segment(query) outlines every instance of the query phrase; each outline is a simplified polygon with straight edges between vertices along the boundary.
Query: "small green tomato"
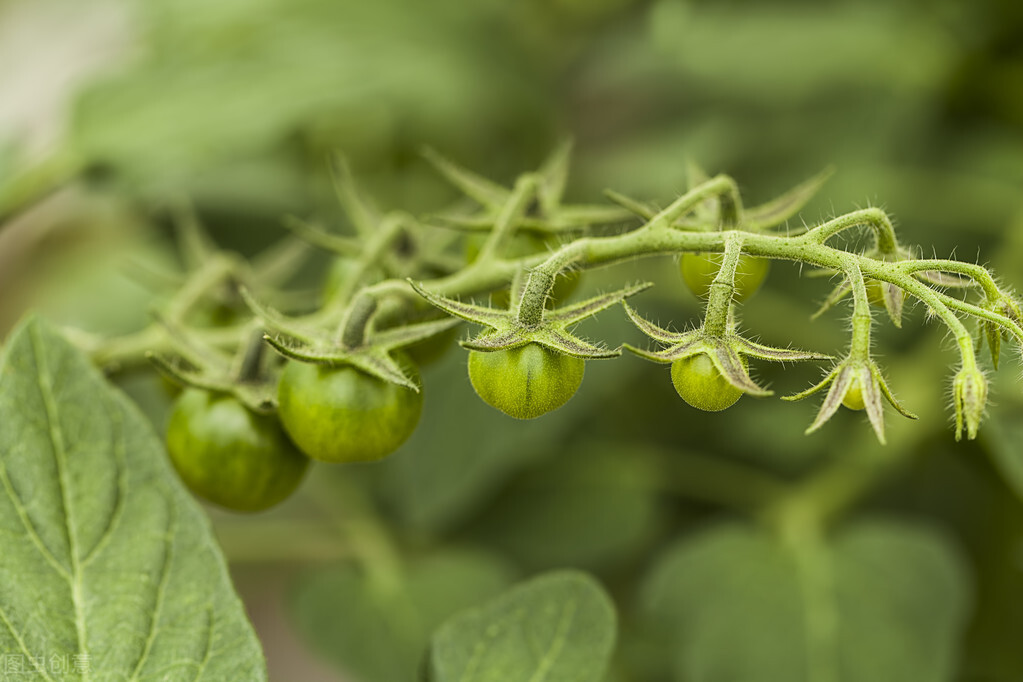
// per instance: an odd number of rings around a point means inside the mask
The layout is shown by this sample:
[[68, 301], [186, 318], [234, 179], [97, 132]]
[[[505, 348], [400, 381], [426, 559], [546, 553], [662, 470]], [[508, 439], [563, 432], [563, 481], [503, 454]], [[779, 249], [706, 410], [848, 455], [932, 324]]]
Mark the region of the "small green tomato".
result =
[[743, 395], [743, 391], [729, 383], [721, 374], [708, 355], [704, 353], [699, 353], [672, 362], [671, 369], [672, 382], [676, 390], [686, 403], [698, 409], [711, 412], [721, 411], [731, 406]]
[[[719, 253], [684, 253], [680, 261], [680, 270], [684, 281], [691, 292], [699, 298], [704, 299], [708, 297], [711, 285], [719, 270], [723, 256]], [[753, 295], [763, 283], [769, 271], [770, 263], [768, 259], [742, 254], [739, 258], [736, 269], [734, 301], [742, 301]]]
[[310, 462], [290, 441], [275, 417], [252, 412], [232, 396], [190, 388], [183, 391], [174, 404], [167, 431], [167, 448], [173, 465], [184, 482], [198, 496], [229, 509], [248, 512], [264, 510], [286, 499], [298, 486]]
[[395, 451], [414, 431], [421, 413], [423, 401], [422, 393], [380, 379], [351, 366], [329, 366], [289, 361], [282, 373], [278, 389], [278, 413], [282, 424], [297, 446], [310, 457], [325, 462], [362, 462], [379, 460]]
[[534, 343], [517, 348], [491, 352], [471, 351], [468, 360], [469, 377], [475, 391], [486, 403], [517, 419], [533, 419], [561, 407], [576, 393], [582, 381], [585, 367], [584, 359], [563, 354]]
[[865, 409], [865, 403], [863, 395], [863, 389], [861, 380], [857, 375], [846, 389], [842, 402], [842, 405], [851, 410], [857, 411]]

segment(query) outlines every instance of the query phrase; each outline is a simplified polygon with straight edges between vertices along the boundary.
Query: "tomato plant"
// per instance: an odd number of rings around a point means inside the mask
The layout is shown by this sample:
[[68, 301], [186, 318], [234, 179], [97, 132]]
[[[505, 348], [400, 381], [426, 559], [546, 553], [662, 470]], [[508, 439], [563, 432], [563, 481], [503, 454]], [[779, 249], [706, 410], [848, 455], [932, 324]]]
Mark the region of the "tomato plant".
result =
[[178, 395], [171, 412], [166, 435], [168, 453], [179, 475], [193, 492], [205, 499], [232, 510], [251, 512], [265, 510], [281, 502], [292, 494], [305, 476], [309, 461], [291, 442], [274, 416], [255, 414], [233, 397], [190, 387]]
[[[1020, 30], [1015, 3], [945, 3], [938, 13], [907, 2], [842, 3], [811, 11], [788, 0], [759, 3], [605, 0], [525, 3], [137, 0], [100, 3], [11, 0], [0, 11], [20, 77], [0, 113], [0, 326], [31, 306], [45, 311], [10, 334], [0, 360], [0, 616], [0, 679], [260, 681], [339, 677], [354, 682], [573, 680], [577, 682], [1015, 682], [1023, 678], [1023, 574], [1017, 568], [1023, 526], [1019, 366], [1023, 232], [1019, 227]], [[73, 98], [49, 91], [120, 46], [131, 59]], [[152, 364], [185, 387], [176, 401], [153, 382]], [[841, 172], [823, 196], [828, 170], [800, 179], [834, 157]], [[309, 648], [295, 652], [281, 632], [291, 626]], [[486, 173], [461, 166], [420, 144], [428, 143]], [[709, 174], [687, 159], [692, 155], [729, 173]], [[111, 19], [84, 22], [99, 3]], [[79, 59], [97, 41], [114, 49]], [[555, 134], [576, 133], [579, 153]]]

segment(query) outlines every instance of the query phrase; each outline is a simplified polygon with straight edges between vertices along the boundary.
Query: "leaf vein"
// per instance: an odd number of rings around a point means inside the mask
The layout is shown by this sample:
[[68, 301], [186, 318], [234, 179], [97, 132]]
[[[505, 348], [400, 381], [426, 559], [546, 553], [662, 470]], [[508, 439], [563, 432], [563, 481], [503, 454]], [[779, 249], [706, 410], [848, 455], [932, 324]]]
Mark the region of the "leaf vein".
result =
[[[75, 613], [75, 623], [79, 654], [86, 654], [87, 628], [84, 618], [82, 600], [82, 578], [78, 552], [78, 539], [72, 522], [73, 510], [68, 494], [69, 483], [67, 479], [67, 453], [60, 425], [55, 397], [52, 392], [49, 369], [45, 357], [45, 350], [37, 328], [32, 328], [30, 338], [38, 369], [37, 382], [44, 404], [54, 459], [57, 470], [62, 507], [64, 512], [65, 530], [67, 534], [69, 559], [71, 567], [70, 573], [71, 595]], [[87, 681], [91, 676], [87, 669], [84, 676]]]
[[170, 572], [170, 567], [173, 557], [173, 540], [176, 524], [175, 505], [169, 505], [171, 516], [164, 538], [165, 549], [160, 574], [160, 578], [156, 588], [155, 603], [153, 608], [146, 639], [143, 650], [132, 674], [131, 680], [139, 680], [139, 675], [148, 659], [159, 630], [159, 620], [162, 614], [166, 587]]

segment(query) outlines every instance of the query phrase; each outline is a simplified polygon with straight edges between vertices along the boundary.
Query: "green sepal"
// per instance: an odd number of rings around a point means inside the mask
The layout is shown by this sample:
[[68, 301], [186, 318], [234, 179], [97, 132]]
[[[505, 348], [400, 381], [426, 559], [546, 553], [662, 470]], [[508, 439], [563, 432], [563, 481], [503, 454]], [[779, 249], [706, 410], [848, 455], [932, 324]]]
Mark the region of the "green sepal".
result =
[[997, 370], [999, 365], [1001, 342], [1001, 330], [998, 325], [985, 319], [981, 324], [981, 328], [984, 333], [994, 369]]
[[814, 360], [830, 360], [834, 358], [830, 355], [795, 349], [773, 347], [751, 341], [743, 337], [733, 334], [730, 341], [739, 347], [742, 354], [746, 356], [764, 360], [779, 362]]
[[[549, 235], [582, 231], [592, 226], [620, 222], [629, 218], [629, 214], [615, 207], [596, 205], [561, 205], [566, 182], [571, 149], [571, 142], [564, 142], [556, 148], [533, 176], [537, 182], [531, 202], [521, 214], [513, 217], [514, 229]], [[423, 155], [445, 179], [481, 206], [482, 210], [468, 214], [458, 211], [448, 211], [430, 215], [429, 219], [448, 227], [475, 232], [490, 232], [513, 197], [514, 192], [452, 162], [430, 149], [425, 149]]]
[[778, 197], [758, 206], [745, 209], [744, 217], [746, 226], [753, 231], [760, 231], [779, 225], [798, 213], [820, 189], [834, 173], [834, 167], [829, 166], [817, 174], [794, 187]]
[[434, 306], [447, 313], [467, 321], [497, 329], [504, 324], [509, 314], [507, 310], [500, 310], [477, 304], [464, 302], [437, 295], [424, 288], [409, 278], [409, 283], [416, 292]]
[[743, 357], [749, 357], [778, 362], [829, 359], [827, 355], [799, 350], [776, 348], [750, 341], [730, 330], [722, 336], [711, 335], [702, 328], [683, 332], [673, 332], [662, 328], [648, 321], [625, 303], [626, 312], [635, 325], [648, 336], [668, 347], [658, 351], [643, 350], [627, 344], [625, 348], [642, 357], [656, 362], [669, 363], [702, 353], [707, 355], [724, 378], [732, 385], [746, 393], [758, 396], [772, 395], [771, 391], [760, 386], [751, 379]]
[[955, 414], [955, 437], [957, 441], [961, 440], [964, 430], [969, 440], [974, 440], [978, 433], [979, 427], [983, 417], [987, 401], [988, 385], [986, 377], [976, 366], [961, 368], [953, 381], [953, 399]]
[[277, 352], [285, 357], [302, 362], [332, 366], [350, 365], [382, 380], [402, 386], [418, 392], [420, 386], [391, 355], [392, 351], [429, 338], [458, 324], [458, 320], [450, 319], [436, 320], [378, 330], [369, 329], [361, 345], [353, 348], [343, 347], [336, 337], [323, 330], [298, 323], [264, 305], [243, 288], [242, 296], [248, 306], [262, 320], [267, 333], [264, 338]]
[[485, 207], [498, 208], [506, 202], [510, 192], [503, 187], [451, 161], [431, 148], [426, 147], [421, 151], [422, 155], [439, 173], [447, 181], [466, 195]]
[[163, 376], [180, 386], [197, 388], [212, 392], [230, 394], [254, 413], [267, 414], [274, 412], [276, 408], [276, 395], [272, 384], [266, 382], [248, 383], [239, 382], [229, 375], [212, 373], [181, 362], [166, 354], [147, 352], [146, 357]]
[[301, 362], [335, 367], [348, 365], [389, 383], [394, 383], [419, 393], [420, 386], [398, 363], [388, 351], [370, 343], [357, 349], [343, 349], [337, 346], [313, 346], [294, 343], [284, 337], [268, 334], [264, 337], [276, 351], [287, 358]]
[[625, 287], [612, 293], [598, 295], [581, 302], [568, 305], [559, 309], [552, 310], [545, 313], [544, 320], [566, 324], [573, 324], [581, 321], [611, 307], [616, 304], [653, 286], [652, 282], [645, 282]]
[[[803, 208], [835, 171], [829, 167], [776, 198], [761, 205], [743, 210], [740, 226], [753, 231], [762, 231], [785, 222]], [[720, 221], [719, 197], [709, 197], [681, 216], [676, 217], [671, 224], [673, 228], [691, 231], [715, 229]], [[616, 203], [645, 220], [650, 220], [658, 214], [658, 209], [646, 203], [633, 199], [613, 190], [605, 190], [605, 195]], [[704, 171], [691, 162], [688, 168], [688, 188], [692, 189], [710, 179]]]
[[308, 243], [340, 256], [357, 257], [362, 251], [362, 247], [357, 239], [330, 232], [320, 226], [290, 215], [282, 219], [282, 225], [300, 239]]
[[810, 434], [817, 430], [833, 416], [842, 404], [849, 390], [858, 382], [868, 419], [880, 443], [885, 444], [882, 397], [904, 416], [911, 419], [917, 419], [916, 415], [905, 409], [893, 395], [878, 366], [872, 359], [860, 360], [847, 357], [830, 370], [824, 379], [808, 389], [796, 394], [782, 397], [783, 400], [796, 401], [810, 396], [829, 386], [829, 390], [813, 423], [807, 429], [805, 433]]
[[180, 386], [198, 388], [232, 395], [254, 412], [266, 414], [277, 408], [273, 382], [265, 379], [255, 381], [242, 379], [230, 356], [216, 349], [199, 343], [175, 324], [156, 314], [155, 318], [165, 331], [173, 354], [147, 352], [146, 357], [161, 374]]
[[627, 287], [611, 293], [599, 295], [563, 308], [545, 311], [539, 325], [525, 325], [518, 318], [519, 301], [511, 300], [509, 309], [497, 309], [450, 299], [430, 292], [409, 279], [411, 286], [430, 303], [451, 315], [485, 326], [487, 330], [471, 339], [459, 343], [467, 349], [488, 352], [514, 349], [531, 343], [535, 343], [566, 355], [587, 359], [602, 359], [621, 355], [621, 349], [609, 349], [590, 343], [568, 332], [568, 327], [600, 312], [649, 287], [651, 283], [643, 283]]
[[381, 219], [380, 213], [357, 189], [352, 172], [346, 158], [338, 152], [330, 158], [330, 171], [335, 193], [344, 212], [351, 222], [357, 234], [364, 240], [369, 238], [375, 231]]

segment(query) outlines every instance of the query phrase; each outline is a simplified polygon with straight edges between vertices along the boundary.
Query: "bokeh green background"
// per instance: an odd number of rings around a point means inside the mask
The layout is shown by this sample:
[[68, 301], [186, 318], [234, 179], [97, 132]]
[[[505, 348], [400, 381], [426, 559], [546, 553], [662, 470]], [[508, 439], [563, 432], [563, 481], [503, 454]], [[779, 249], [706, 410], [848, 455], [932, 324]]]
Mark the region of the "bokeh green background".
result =
[[[891, 213], [904, 241], [931, 253], [991, 264], [1006, 284], [1023, 290], [1023, 5], [1012, 0], [875, 0], [856, 2], [640, 0], [373, 0], [0, 0], [0, 329], [7, 329], [27, 308], [41, 308], [61, 322], [110, 334], [144, 325], [153, 297], [131, 275], [130, 262], [173, 263], [166, 206], [186, 196], [221, 245], [251, 255], [281, 237], [280, 217], [290, 213], [346, 229], [325, 171], [328, 153], [343, 149], [361, 184], [380, 206], [419, 213], [441, 209], [456, 198], [418, 154], [425, 144], [504, 184], [537, 165], [561, 139], [576, 141], [568, 198], [594, 203], [606, 187], [665, 204], [685, 189], [687, 161], [736, 177], [748, 204], [763, 201], [832, 163], [838, 172], [798, 219], [810, 223], [869, 204]], [[383, 465], [343, 471], [318, 466], [295, 500], [253, 519], [213, 511], [214, 522], [266, 647], [273, 679], [338, 680], [333, 662], [375, 681], [396, 674], [379, 663], [404, 646], [415, 651], [436, 605], [422, 606], [418, 622], [372, 620], [379, 604], [329, 599], [357, 579], [328, 567], [348, 555], [333, 516], [344, 513], [335, 478], [368, 490], [409, 557], [423, 557], [421, 579], [409, 592], [440, 601], [455, 582], [483, 594], [506, 577], [569, 564], [594, 571], [611, 586], [627, 614], [636, 582], [662, 546], [719, 514], [705, 464], [725, 462], [790, 479], [852, 452], [875, 457], [880, 450], [862, 416], [844, 411], [813, 437], [801, 435], [816, 407], [748, 398], [719, 416], [694, 412], [676, 398], [664, 369], [631, 357], [589, 363], [582, 391], [564, 409], [531, 423], [513, 422], [482, 404], [470, 391], [461, 350], [453, 347], [441, 362], [425, 369], [426, 411], [415, 437]], [[1023, 678], [1023, 604], [1020, 416], [1023, 408], [1018, 352], [1005, 357], [982, 440], [955, 445], [948, 427], [954, 353], [918, 305], [900, 331], [884, 323], [876, 346], [895, 391], [922, 419], [912, 424], [889, 419], [891, 456], [909, 462], [863, 505], [927, 518], [951, 538], [971, 566], [975, 608], [956, 663], [963, 680], [1007, 681]], [[845, 346], [846, 309], [809, 321], [829, 285], [776, 263], [767, 287], [742, 309], [743, 325], [766, 341], [837, 353]], [[635, 302], [649, 317], [681, 327], [696, 322], [700, 310], [667, 258], [587, 274], [583, 292], [643, 277], [659, 284]], [[638, 636], [624, 656], [622, 679], [667, 680]], [[612, 346], [641, 340], [618, 310], [583, 328]], [[758, 374], [780, 393], [800, 390], [819, 374], [816, 369], [761, 367]], [[147, 374], [120, 377], [159, 422], [167, 404]], [[374, 657], [346, 627], [396, 641]], [[313, 285], [321, 259], [296, 286]]]

